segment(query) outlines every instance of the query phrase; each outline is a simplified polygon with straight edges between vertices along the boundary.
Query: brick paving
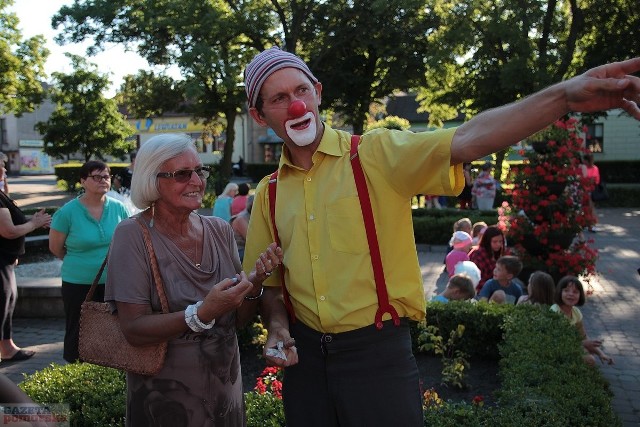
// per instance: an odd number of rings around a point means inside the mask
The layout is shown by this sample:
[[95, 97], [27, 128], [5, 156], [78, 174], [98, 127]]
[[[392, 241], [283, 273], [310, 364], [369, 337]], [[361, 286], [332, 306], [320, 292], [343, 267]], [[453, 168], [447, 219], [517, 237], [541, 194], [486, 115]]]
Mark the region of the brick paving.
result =
[[[605, 351], [615, 358], [616, 364], [612, 366], [598, 366], [603, 375], [609, 382], [614, 395], [614, 409], [623, 422], [624, 427], [640, 427], [640, 328], [637, 320], [640, 295], [640, 209], [598, 209], [600, 232], [586, 236], [594, 239], [594, 246], [599, 249], [598, 276], [592, 281], [594, 293], [582, 308], [586, 329], [590, 337], [604, 339]], [[55, 318], [15, 318], [14, 323], [14, 339], [18, 345], [37, 351], [36, 355], [29, 360], [20, 362], [0, 362], [0, 371], [18, 384], [25, 376], [52, 364], [66, 364], [62, 357], [62, 343], [65, 319]], [[445, 248], [440, 246], [418, 246], [418, 253], [424, 282], [425, 294], [427, 298], [443, 289], [448, 277], [443, 273]]]

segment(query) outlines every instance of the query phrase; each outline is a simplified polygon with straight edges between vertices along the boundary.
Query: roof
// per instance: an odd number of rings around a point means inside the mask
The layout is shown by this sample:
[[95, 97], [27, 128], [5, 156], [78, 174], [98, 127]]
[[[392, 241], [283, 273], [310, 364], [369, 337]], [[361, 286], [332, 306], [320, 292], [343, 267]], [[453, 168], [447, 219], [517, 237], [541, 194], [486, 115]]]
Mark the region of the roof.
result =
[[[427, 123], [429, 120], [429, 113], [419, 113], [418, 110], [420, 107], [419, 102], [416, 100], [417, 96], [416, 94], [403, 94], [401, 95], [395, 95], [389, 98], [386, 105], [387, 114], [407, 119], [411, 123]], [[460, 114], [452, 121], [464, 122], [464, 115]]]

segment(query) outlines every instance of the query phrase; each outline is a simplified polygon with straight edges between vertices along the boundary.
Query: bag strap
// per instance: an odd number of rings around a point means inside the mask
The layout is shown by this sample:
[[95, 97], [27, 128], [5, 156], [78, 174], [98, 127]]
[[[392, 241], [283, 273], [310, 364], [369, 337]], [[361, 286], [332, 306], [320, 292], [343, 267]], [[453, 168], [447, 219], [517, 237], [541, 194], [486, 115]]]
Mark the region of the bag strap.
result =
[[143, 238], [148, 249], [152, 272], [158, 295], [160, 300], [163, 314], [169, 313], [169, 307], [162, 278], [160, 274], [155, 253], [152, 242], [149, 230], [143, 220], [139, 216], [135, 218], [142, 229], [143, 233]]
[[396, 310], [389, 302], [387, 289], [380, 252], [375, 223], [368, 190], [363, 169], [358, 154], [358, 147], [360, 139], [360, 135], [352, 135], [351, 142], [350, 158], [364, 222], [370, 253], [376, 287], [378, 302], [378, 309], [375, 316], [375, 324], [377, 329], [382, 329], [383, 325], [382, 318], [384, 313], [389, 313], [393, 320], [395, 326], [400, 326], [400, 321], [399, 316]]
[[89, 291], [86, 296], [85, 301], [92, 301], [96, 289], [98, 285], [99, 280], [101, 277], [108, 260], [108, 253], [98, 271], [98, 272], [93, 281]]
[[[140, 217], [136, 217], [135, 219], [142, 229], [143, 233], [143, 239], [148, 250], [152, 273], [156, 288], [160, 301], [163, 313], [169, 313], [169, 306], [164, 287], [164, 283], [160, 274], [155, 253], [148, 228]], [[108, 260], [108, 253], [99, 270], [85, 299], [85, 301], [92, 301], [94, 293]]]
[[[274, 234], [274, 239], [277, 245], [281, 246], [275, 220], [275, 213], [276, 201], [277, 185], [278, 169], [270, 176], [269, 183], [269, 205], [272, 229]], [[280, 278], [285, 308], [289, 314], [291, 323], [295, 323], [296, 317], [285, 282], [285, 270], [284, 265], [282, 262], [279, 267], [280, 269]]]

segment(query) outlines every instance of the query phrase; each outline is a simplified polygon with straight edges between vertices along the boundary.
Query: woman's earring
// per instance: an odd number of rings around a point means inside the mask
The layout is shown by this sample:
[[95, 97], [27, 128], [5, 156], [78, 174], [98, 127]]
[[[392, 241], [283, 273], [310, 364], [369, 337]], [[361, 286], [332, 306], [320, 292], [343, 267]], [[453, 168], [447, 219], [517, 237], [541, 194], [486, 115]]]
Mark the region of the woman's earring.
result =
[[154, 223], [155, 211], [155, 203], [152, 203], [151, 206], [151, 213], [150, 228], [153, 228]]

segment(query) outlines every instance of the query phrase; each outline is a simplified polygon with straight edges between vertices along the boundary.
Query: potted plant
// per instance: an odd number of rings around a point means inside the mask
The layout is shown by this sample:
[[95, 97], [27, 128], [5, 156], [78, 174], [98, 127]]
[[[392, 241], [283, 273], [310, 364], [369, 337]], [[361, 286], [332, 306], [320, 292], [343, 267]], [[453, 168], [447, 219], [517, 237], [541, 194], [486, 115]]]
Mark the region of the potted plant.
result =
[[513, 168], [509, 181], [514, 185], [511, 191], [512, 206], [505, 202], [499, 209], [499, 223], [505, 233], [514, 253], [523, 260], [525, 275], [536, 269], [547, 271], [557, 280], [564, 275], [586, 275], [595, 273], [596, 250], [590, 247], [590, 242], [585, 240], [581, 230], [596, 223], [590, 210], [582, 207], [587, 205], [592, 185], [582, 173], [581, 156], [586, 153], [577, 120], [572, 118], [558, 121], [527, 139], [527, 144], [532, 146], [534, 142], [545, 142], [544, 149], [523, 149], [519, 152], [525, 160], [522, 164]]

